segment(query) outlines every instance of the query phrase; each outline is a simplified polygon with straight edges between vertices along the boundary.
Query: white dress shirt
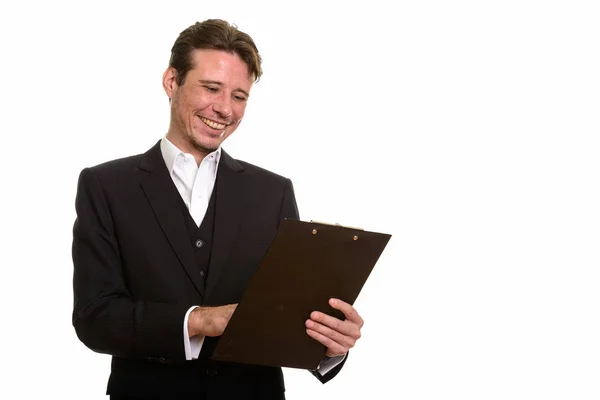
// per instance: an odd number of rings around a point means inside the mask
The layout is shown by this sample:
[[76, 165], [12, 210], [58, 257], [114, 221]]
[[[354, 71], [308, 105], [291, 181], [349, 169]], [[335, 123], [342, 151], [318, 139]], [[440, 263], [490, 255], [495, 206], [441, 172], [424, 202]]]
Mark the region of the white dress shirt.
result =
[[[198, 166], [193, 155], [183, 152], [173, 144], [166, 137], [161, 140], [160, 146], [163, 158], [173, 181], [197, 226], [200, 226], [208, 208], [209, 201], [214, 188], [221, 151], [221, 147], [206, 156]], [[184, 345], [186, 360], [198, 359], [205, 336], [199, 335], [190, 338], [188, 332], [188, 319], [190, 312], [200, 306], [193, 306], [187, 312], [184, 318], [183, 331]]]
[[[193, 155], [183, 152], [165, 137], [160, 142], [161, 153], [172, 179], [197, 226], [200, 225], [206, 213], [215, 183], [221, 154], [221, 147], [205, 156], [198, 167]], [[188, 332], [188, 318], [191, 311], [200, 306], [193, 306], [187, 312], [184, 318], [183, 329], [184, 344], [186, 360], [198, 359], [205, 336], [199, 335], [190, 338]], [[317, 370], [322, 376], [342, 361], [345, 356], [330, 358], [321, 364]]]

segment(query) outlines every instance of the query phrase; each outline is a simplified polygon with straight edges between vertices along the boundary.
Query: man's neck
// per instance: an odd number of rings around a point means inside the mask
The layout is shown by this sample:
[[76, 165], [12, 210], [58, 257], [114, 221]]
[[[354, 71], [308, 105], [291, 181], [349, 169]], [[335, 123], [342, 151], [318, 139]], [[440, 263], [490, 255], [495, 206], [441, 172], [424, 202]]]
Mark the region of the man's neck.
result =
[[169, 141], [180, 150], [185, 153], [193, 155], [196, 162], [199, 167], [202, 161], [210, 152], [200, 150], [193, 146], [185, 139], [181, 139], [181, 135], [177, 135], [172, 133], [172, 131], [169, 131], [166, 136]]

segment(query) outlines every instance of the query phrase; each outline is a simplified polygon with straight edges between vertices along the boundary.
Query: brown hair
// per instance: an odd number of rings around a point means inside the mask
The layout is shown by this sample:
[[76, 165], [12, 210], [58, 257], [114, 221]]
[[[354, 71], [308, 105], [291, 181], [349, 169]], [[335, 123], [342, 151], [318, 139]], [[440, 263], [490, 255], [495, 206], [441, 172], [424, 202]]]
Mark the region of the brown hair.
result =
[[188, 71], [194, 68], [192, 54], [195, 49], [209, 49], [220, 50], [236, 54], [244, 61], [255, 82], [259, 80], [262, 74], [261, 64], [262, 60], [253, 39], [247, 34], [241, 31], [234, 25], [220, 19], [209, 19], [202, 22], [197, 22], [180, 33], [171, 50], [169, 65], [176, 70], [176, 81], [179, 86], [183, 84]]

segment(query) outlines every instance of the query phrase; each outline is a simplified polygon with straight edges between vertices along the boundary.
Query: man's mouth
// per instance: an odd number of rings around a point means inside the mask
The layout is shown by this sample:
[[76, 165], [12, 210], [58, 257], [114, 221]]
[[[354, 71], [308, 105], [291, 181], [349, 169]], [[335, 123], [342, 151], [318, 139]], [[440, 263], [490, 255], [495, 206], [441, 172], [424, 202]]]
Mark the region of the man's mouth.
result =
[[214, 129], [219, 130], [224, 130], [227, 125], [225, 124], [216, 122], [208, 119], [204, 117], [200, 116], [199, 118], [208, 126]]

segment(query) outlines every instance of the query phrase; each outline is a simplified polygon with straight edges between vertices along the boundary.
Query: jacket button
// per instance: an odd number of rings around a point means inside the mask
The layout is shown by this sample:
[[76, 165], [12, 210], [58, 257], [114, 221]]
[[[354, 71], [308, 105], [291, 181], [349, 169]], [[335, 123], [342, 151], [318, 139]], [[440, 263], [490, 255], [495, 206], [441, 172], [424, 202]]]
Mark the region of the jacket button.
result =
[[208, 369], [207, 368], [206, 373], [209, 377], [215, 377], [217, 375], [218, 371], [212, 369]]
[[198, 249], [199, 248], [203, 246], [203, 241], [198, 239], [198, 240], [195, 241], [195, 245]]

